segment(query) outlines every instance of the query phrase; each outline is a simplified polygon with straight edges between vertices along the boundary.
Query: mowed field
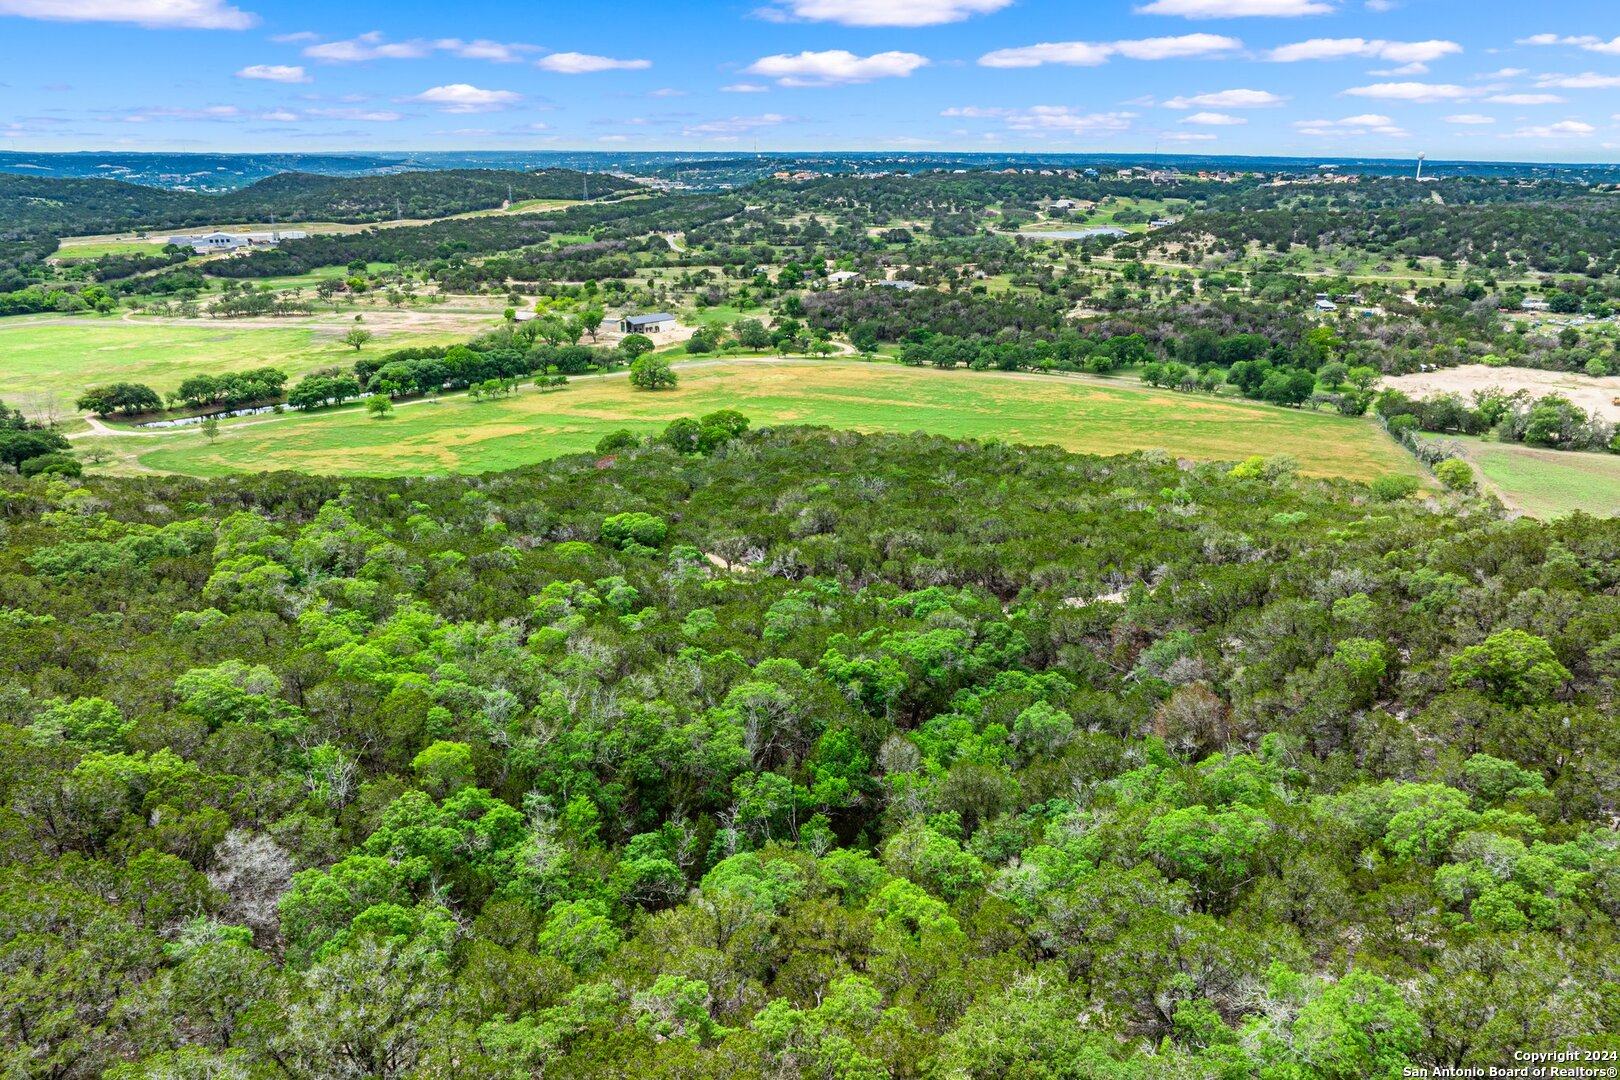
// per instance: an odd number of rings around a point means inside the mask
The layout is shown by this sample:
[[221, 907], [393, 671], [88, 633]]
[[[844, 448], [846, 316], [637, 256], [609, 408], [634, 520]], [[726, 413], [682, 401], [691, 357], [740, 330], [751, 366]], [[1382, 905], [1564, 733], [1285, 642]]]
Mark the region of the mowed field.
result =
[[[357, 353], [340, 339], [355, 324], [352, 313], [286, 320], [167, 320], [82, 316], [29, 316], [0, 319], [0, 400], [14, 403], [28, 395], [50, 390], [69, 401], [87, 387], [111, 381], [142, 382], [165, 394], [190, 375], [223, 373], [269, 365], [280, 368], [294, 378], [317, 368], [352, 365]], [[445, 317], [436, 311], [430, 315], [367, 309], [362, 325], [376, 336], [365, 348], [368, 353], [416, 345], [451, 344], [466, 340], [470, 331], [494, 325], [488, 316]]]
[[1458, 438], [1468, 458], [1507, 505], [1530, 516], [1547, 520], [1581, 510], [1601, 517], [1620, 513], [1620, 456], [1550, 450], [1509, 443], [1491, 442], [1473, 438]]
[[211, 475], [279, 469], [377, 475], [471, 473], [508, 468], [592, 448], [602, 434], [621, 428], [654, 433], [672, 418], [734, 406], [760, 425], [792, 423], [871, 431], [927, 432], [1029, 444], [1053, 444], [1084, 453], [1113, 454], [1158, 447], [1194, 459], [1240, 459], [1252, 454], [1291, 453], [1308, 473], [1366, 479], [1388, 473], [1420, 474], [1413, 460], [1367, 421], [1076, 379], [910, 369], [858, 361], [755, 359], [699, 362], [681, 366], [679, 389], [653, 393], [632, 390], [623, 374], [578, 378], [566, 389], [543, 394], [527, 387], [512, 398], [478, 403], [457, 394], [435, 403], [405, 403], [386, 419], [373, 419], [359, 409], [228, 422], [212, 445], [198, 431], [106, 438], [112, 467]]

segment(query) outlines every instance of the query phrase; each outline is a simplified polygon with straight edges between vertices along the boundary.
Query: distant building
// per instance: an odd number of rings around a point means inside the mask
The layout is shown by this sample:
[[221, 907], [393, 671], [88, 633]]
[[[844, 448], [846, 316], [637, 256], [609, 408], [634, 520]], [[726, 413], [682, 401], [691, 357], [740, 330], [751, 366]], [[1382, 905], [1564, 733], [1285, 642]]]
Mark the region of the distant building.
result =
[[168, 244], [183, 248], [190, 248], [201, 254], [221, 252], [233, 252], [253, 247], [274, 246], [282, 240], [303, 238], [308, 234], [301, 230], [279, 230], [270, 232], [231, 232], [215, 231], [203, 234], [174, 236], [168, 237]]
[[676, 319], [674, 315], [666, 313], [651, 313], [653, 314], [627, 315], [621, 319], [619, 325], [621, 332], [627, 334], [654, 334], [672, 331], [675, 327]]
[[909, 291], [919, 289], [921, 286], [914, 282], [907, 280], [879, 280], [871, 283], [876, 286], [895, 289], [903, 291]]
[[1530, 297], [1526, 297], [1520, 304], [1521, 309], [1529, 311], [1544, 311], [1549, 310], [1550, 306], [1548, 301], [1542, 298]]
[[1324, 299], [1317, 299], [1314, 303], [1315, 310], [1322, 312], [1332, 312], [1337, 310], [1337, 305], [1330, 300]]
[[856, 279], [860, 276], [857, 272], [840, 270], [826, 274], [826, 279], [829, 285], [836, 286], [841, 285]]

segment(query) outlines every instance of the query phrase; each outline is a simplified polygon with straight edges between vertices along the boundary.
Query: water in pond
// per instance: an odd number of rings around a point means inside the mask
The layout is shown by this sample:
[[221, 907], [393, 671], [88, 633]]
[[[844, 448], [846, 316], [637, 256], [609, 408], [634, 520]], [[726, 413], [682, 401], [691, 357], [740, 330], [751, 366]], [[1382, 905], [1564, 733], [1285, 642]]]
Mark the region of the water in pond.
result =
[[209, 418], [220, 420], [245, 416], [259, 415], [273, 412], [278, 407], [272, 405], [213, 413], [209, 414], [140, 423], [134, 426], [143, 429], [168, 429], [199, 425]]

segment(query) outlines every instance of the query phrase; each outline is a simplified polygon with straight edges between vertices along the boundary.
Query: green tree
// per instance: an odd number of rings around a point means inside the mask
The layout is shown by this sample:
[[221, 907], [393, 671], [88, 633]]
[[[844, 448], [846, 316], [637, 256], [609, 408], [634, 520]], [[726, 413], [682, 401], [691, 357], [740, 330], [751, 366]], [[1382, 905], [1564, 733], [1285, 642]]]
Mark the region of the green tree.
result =
[[667, 360], [661, 357], [650, 355], [641, 355], [633, 361], [630, 368], [630, 383], [638, 389], [653, 391], [673, 388], [677, 385], [678, 377]]
[[1482, 644], [1468, 647], [1451, 659], [1451, 683], [1455, 686], [1482, 685], [1487, 694], [1506, 705], [1529, 705], [1546, 701], [1571, 678], [1571, 673], [1558, 660], [1551, 646], [1545, 639], [1519, 629], [1509, 629], [1492, 634]]

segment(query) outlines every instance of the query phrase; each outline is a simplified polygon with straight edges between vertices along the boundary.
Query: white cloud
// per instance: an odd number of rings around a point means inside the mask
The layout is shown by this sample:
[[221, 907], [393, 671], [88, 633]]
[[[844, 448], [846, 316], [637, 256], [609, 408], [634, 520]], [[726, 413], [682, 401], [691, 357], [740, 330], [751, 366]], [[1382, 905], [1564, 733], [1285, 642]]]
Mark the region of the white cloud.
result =
[[467, 42], [456, 39], [444, 39], [434, 43], [437, 48], [454, 53], [459, 58], [505, 63], [522, 62], [524, 54], [539, 51], [537, 46], [519, 43], [504, 43], [486, 39], [479, 39]]
[[1242, 47], [1241, 40], [1229, 37], [1202, 33], [1175, 36], [1108, 42], [1061, 42], [995, 50], [982, 56], [978, 62], [981, 66], [996, 68], [1018, 68], [1035, 67], [1049, 63], [1073, 66], [1098, 66], [1116, 55], [1138, 60], [1161, 60], [1198, 57], [1233, 51]]
[[1272, 62], [1289, 62], [1351, 58], [1381, 59], [1402, 64], [1422, 64], [1463, 51], [1462, 46], [1454, 42], [1443, 40], [1432, 40], [1417, 42], [1399, 42], [1376, 39], [1350, 38], [1318, 38], [1273, 48], [1264, 57]]
[[132, 23], [149, 28], [182, 28], [242, 30], [257, 24], [259, 17], [217, 0], [0, 0], [0, 14], [52, 21]]
[[1499, 69], [1493, 72], [1472, 76], [1481, 80], [1496, 80], [1517, 78], [1528, 73], [1527, 69], [1507, 67]]
[[354, 108], [323, 108], [307, 109], [307, 115], [318, 118], [354, 122], [392, 122], [404, 119], [403, 114], [397, 112], [380, 110], [369, 110]]
[[751, 116], [737, 116], [709, 121], [689, 126], [683, 130], [683, 134], [690, 137], [711, 136], [734, 136], [791, 122], [795, 119], [775, 112]]
[[1014, 112], [1007, 117], [1007, 124], [1012, 130], [1027, 132], [1051, 131], [1074, 135], [1127, 130], [1136, 114], [1127, 112], [1082, 113], [1067, 106], [1048, 106], [1036, 105], [1026, 110]]
[[1192, 114], [1182, 118], [1179, 122], [1185, 124], [1191, 124], [1203, 126], [1231, 126], [1245, 124], [1249, 121], [1245, 118], [1222, 113], [1205, 111]]
[[251, 65], [236, 72], [237, 78], [285, 83], [306, 83], [311, 81], [302, 66], [269, 65]]
[[1566, 99], [1555, 94], [1519, 93], [1508, 93], [1489, 96], [1484, 100], [1494, 103], [1521, 106], [1533, 106], [1563, 103]]
[[1620, 88], [1620, 76], [1609, 76], [1589, 72], [1576, 75], [1549, 75], [1538, 79], [1535, 85], [1544, 88], [1579, 89], [1609, 89]]
[[775, 78], [779, 85], [790, 87], [817, 87], [868, 82], [879, 78], [906, 77], [930, 63], [927, 58], [911, 52], [889, 51], [862, 58], [846, 50], [830, 50], [818, 52], [807, 51], [796, 54], [782, 54], [761, 58], [745, 69], [746, 73]]
[[735, 83], [720, 87], [721, 92], [732, 93], [769, 93], [769, 87], [763, 85], [750, 83]]
[[1052, 133], [1073, 135], [1103, 133], [1127, 130], [1137, 114], [1128, 112], [1084, 113], [1067, 106], [1038, 105], [1023, 109], [1017, 109], [968, 106], [950, 108], [942, 111], [941, 116], [974, 119], [1002, 119], [1010, 130], [1034, 134]]
[[432, 45], [425, 41], [386, 42], [381, 32], [372, 31], [350, 39], [311, 45], [303, 49], [304, 56], [330, 63], [352, 63], [383, 59], [412, 59], [427, 56], [432, 50]]
[[1165, 108], [1180, 109], [1199, 107], [1214, 109], [1231, 108], [1256, 108], [1280, 105], [1287, 99], [1270, 92], [1247, 89], [1233, 89], [1189, 96], [1175, 97], [1164, 102]]
[[1049, 63], [1073, 66], [1098, 66], [1106, 63], [1114, 51], [1112, 46], [1106, 43], [1066, 42], [1062, 43], [1046, 43], [1023, 47], [998, 49], [981, 56], [978, 61], [980, 66], [998, 68], [1020, 68], [1035, 67]]
[[1588, 51], [1611, 55], [1620, 55], [1620, 36], [1606, 41], [1593, 35], [1567, 36], [1544, 33], [1515, 41], [1518, 45], [1576, 47]]
[[1160, 137], [1163, 141], [1177, 143], [1211, 141], [1215, 140], [1219, 137], [1212, 133], [1208, 133], [1177, 131], [1163, 133]]
[[[434, 40], [415, 39], [393, 42], [387, 41], [381, 31], [372, 31], [349, 39], [308, 45], [302, 52], [307, 57], [329, 63], [355, 63], [386, 59], [418, 59], [440, 52], [450, 53], [460, 58], [505, 63], [520, 62], [524, 54], [540, 51], [537, 46], [518, 43], [504, 43], [486, 39], [466, 41], [454, 37]], [[316, 40], [316, 35], [305, 32], [271, 39], [284, 42]]]
[[994, 13], [1010, 5], [1014, 0], [778, 0], [773, 4], [757, 11], [759, 17], [778, 22], [795, 20], [836, 22], [844, 25], [872, 27], [881, 26], [915, 27], [939, 25], [963, 21], [975, 15]]
[[1154, 0], [1150, 3], [1136, 9], [1137, 13], [1176, 16], [1195, 19], [1206, 18], [1260, 17], [1292, 17], [1327, 14], [1335, 10], [1332, 4], [1318, 0]]
[[1480, 91], [1452, 84], [1436, 84], [1417, 82], [1385, 82], [1347, 89], [1344, 93], [1348, 95], [1386, 100], [1397, 100], [1418, 103], [1431, 103], [1447, 101], [1464, 100], [1478, 95]]
[[262, 121], [275, 122], [297, 122], [300, 118], [297, 113], [284, 109], [278, 109], [259, 114], [254, 118]]
[[603, 56], [573, 52], [562, 52], [549, 55], [536, 62], [536, 66], [548, 71], [561, 74], [585, 74], [616, 70], [644, 70], [652, 66], [650, 61], [643, 59], [617, 59]]
[[1596, 130], [1595, 126], [1579, 121], [1568, 120], [1546, 125], [1523, 127], [1504, 137], [1553, 139], [1566, 138], [1583, 138], [1594, 134]]
[[655, 89], [649, 93], [649, 97], [660, 98], [674, 98], [688, 96], [688, 91], [670, 87]]
[[405, 100], [438, 106], [441, 112], [462, 114], [495, 111], [511, 106], [521, 100], [521, 95], [515, 92], [502, 90], [485, 90], [462, 82], [431, 88]]
[[1394, 137], [1403, 137], [1408, 134], [1389, 117], [1381, 114], [1361, 114], [1336, 120], [1307, 120], [1294, 122], [1293, 127], [1302, 134], [1316, 137], [1380, 135]]
[[216, 105], [199, 108], [163, 107], [150, 107], [137, 110], [122, 117], [123, 121], [129, 123], [144, 123], [149, 120], [158, 119], [217, 121], [233, 121], [240, 118], [240, 111], [236, 106], [224, 105]]
[[1447, 122], [1455, 124], [1468, 125], [1487, 125], [1496, 123], [1495, 117], [1473, 113], [1451, 114], [1442, 118]]

